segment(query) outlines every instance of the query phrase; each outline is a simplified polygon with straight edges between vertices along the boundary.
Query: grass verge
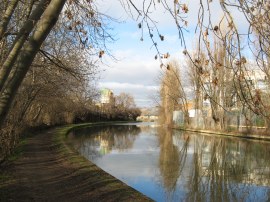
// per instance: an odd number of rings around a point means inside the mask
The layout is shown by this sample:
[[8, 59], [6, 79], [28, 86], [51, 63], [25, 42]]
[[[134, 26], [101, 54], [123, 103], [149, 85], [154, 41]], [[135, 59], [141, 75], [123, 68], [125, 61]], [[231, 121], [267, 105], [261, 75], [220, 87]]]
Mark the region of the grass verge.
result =
[[21, 140], [18, 145], [15, 149], [13, 153], [7, 158], [7, 161], [10, 162], [17, 160], [22, 154], [23, 152], [23, 146], [27, 143], [27, 139], [25, 138]]

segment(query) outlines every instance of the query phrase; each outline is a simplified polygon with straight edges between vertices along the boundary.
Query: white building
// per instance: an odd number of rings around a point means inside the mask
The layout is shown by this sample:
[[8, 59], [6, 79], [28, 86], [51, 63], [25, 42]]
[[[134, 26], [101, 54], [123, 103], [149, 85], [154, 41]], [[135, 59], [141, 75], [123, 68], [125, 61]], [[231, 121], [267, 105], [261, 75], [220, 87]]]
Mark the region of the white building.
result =
[[105, 88], [101, 90], [101, 104], [113, 104], [115, 99], [114, 100], [114, 95], [112, 91], [112, 90]]

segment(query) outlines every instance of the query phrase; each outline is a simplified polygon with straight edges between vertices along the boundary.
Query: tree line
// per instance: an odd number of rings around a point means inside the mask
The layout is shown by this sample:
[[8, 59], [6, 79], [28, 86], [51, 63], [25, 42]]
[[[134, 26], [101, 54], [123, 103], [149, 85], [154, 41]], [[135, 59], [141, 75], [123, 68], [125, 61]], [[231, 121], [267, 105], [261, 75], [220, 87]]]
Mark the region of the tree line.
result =
[[[258, 127], [264, 127], [266, 132], [269, 131], [270, 116], [269, 109], [269, 34], [270, 28], [268, 22], [270, 17], [269, 12], [270, 5], [268, 1], [259, 0], [253, 1], [227, 1], [199, 1], [199, 6], [198, 19], [196, 29], [195, 40], [197, 45], [190, 50], [184, 45], [183, 53], [187, 64], [180, 66], [172, 62], [164, 62], [167, 54], [162, 56], [162, 67], [166, 67], [160, 81], [161, 112], [164, 122], [168, 125], [172, 124], [172, 114], [174, 110], [181, 110], [184, 117], [184, 126], [193, 127], [194, 125], [190, 123], [191, 120], [188, 114], [188, 104], [187, 100], [194, 100], [194, 105], [195, 113], [201, 113], [202, 120], [207, 128], [223, 130], [231, 130], [231, 126], [239, 128], [239, 124], [247, 127], [247, 131], [252, 132], [253, 126]], [[186, 20], [177, 15], [182, 12], [188, 13], [189, 11], [184, 2], [174, 1], [182, 6], [179, 12], [176, 3], [172, 14], [180, 31], [183, 30], [183, 23]], [[183, 88], [187, 82], [189, 83], [193, 92], [191, 97]], [[246, 27], [239, 26], [238, 20], [242, 20], [242, 24], [246, 24]], [[220, 12], [218, 16], [214, 17], [214, 13], [218, 8]], [[183, 76], [187, 71], [189, 76]], [[184, 67], [188, 70], [183, 72]]]
[[[209, 60], [208, 50], [202, 49], [193, 52], [191, 60], [186, 54], [186, 62], [181, 64], [174, 60], [170, 60], [167, 65], [167, 69], [162, 72], [160, 79], [160, 87], [159, 91], [160, 101], [160, 121], [169, 126], [174, 125], [173, 115], [174, 111], [181, 111], [182, 120], [178, 124], [184, 127], [193, 128], [218, 130], [221, 131], [241, 131], [249, 133], [260, 132], [267, 134], [269, 130], [270, 121], [269, 116], [270, 112], [269, 98], [270, 92], [268, 75], [269, 69], [268, 63], [263, 70], [256, 62], [247, 59], [243, 56], [241, 61], [235, 60], [231, 63], [231, 56], [226, 52], [224, 44], [219, 40], [216, 39], [210, 49], [214, 58]], [[259, 130], [255, 129], [262, 128]]]
[[[89, 0], [78, 1], [74, 0], [1, 0], [0, 9], [1, 20], [0, 25], [0, 117], [1, 139], [1, 152], [13, 147], [19, 130], [24, 123], [32, 123], [36, 125], [45, 121], [55, 123], [61, 123], [73, 116], [70, 109], [74, 109], [79, 115], [83, 110], [81, 106], [92, 105], [96, 92], [93, 87], [95, 83], [95, 76], [98, 70], [97, 58], [102, 58], [106, 49], [106, 41], [114, 40], [108, 32], [108, 23], [112, 18], [100, 12], [95, 1]], [[169, 54], [161, 52], [158, 47], [158, 41], [166, 41], [166, 36], [160, 32], [158, 25], [152, 17], [158, 6], [162, 7], [170, 14], [179, 34], [180, 39], [185, 49], [183, 53], [187, 56], [194, 67], [196, 81], [200, 88], [196, 88], [194, 92], [204, 91], [205, 96], [209, 98], [213, 113], [213, 120], [220, 125], [222, 120], [219, 110], [220, 107], [226, 108], [227, 102], [219, 95], [227, 90], [222, 87], [221, 68], [232, 80], [233, 90], [239, 104], [250, 111], [263, 117], [269, 126], [269, 119], [268, 93], [252, 90], [252, 85], [245, 75], [247, 71], [245, 52], [248, 48], [258, 66], [265, 74], [267, 82], [269, 77], [269, 11], [270, 6], [268, 1], [260, 0], [251, 1], [247, 0], [221, 0], [216, 2], [208, 0], [199, 2], [198, 22], [197, 26], [198, 48], [194, 56], [192, 50], [186, 50], [184, 32], [188, 25], [185, 17], [189, 14], [188, 1], [144, 0], [140, 1], [120, 0], [126, 12], [130, 13], [138, 22], [138, 28], [142, 30], [143, 37], [149, 36], [157, 52], [155, 59], [159, 59], [162, 67], [170, 68], [164, 64], [164, 59], [168, 58]], [[235, 22], [239, 13], [243, 15], [249, 26], [245, 33], [240, 32]], [[219, 22], [214, 21], [212, 16], [213, 10], [211, 4], [218, 4], [222, 12]], [[209, 67], [211, 67], [211, 87], [210, 92], [203, 84]], [[214, 41], [222, 45], [216, 47]], [[223, 24], [229, 29], [222, 29]]]
[[2, 0], [0, 6], [0, 14], [1, 18], [0, 27], [0, 129], [0, 161], [10, 154], [18, 142], [20, 136], [26, 130], [64, 124], [94, 121], [115, 120], [131, 120], [141, 112], [136, 107], [132, 96], [125, 94], [117, 96], [117, 105], [110, 107], [110, 113], [104, 111], [105, 107], [96, 107], [99, 97], [99, 91], [96, 84], [98, 79], [100, 60], [103, 56], [107, 43], [113, 40], [105, 21], [113, 19], [99, 12], [93, 1], [33, 0], [29, 1], [7, 0]]

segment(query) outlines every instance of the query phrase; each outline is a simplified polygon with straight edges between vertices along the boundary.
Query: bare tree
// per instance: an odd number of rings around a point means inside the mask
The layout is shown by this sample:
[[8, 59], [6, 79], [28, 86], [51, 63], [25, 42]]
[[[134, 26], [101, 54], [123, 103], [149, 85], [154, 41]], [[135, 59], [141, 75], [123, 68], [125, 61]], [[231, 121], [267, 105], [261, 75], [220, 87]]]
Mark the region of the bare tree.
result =
[[172, 125], [173, 111], [175, 110], [179, 110], [183, 111], [185, 123], [187, 124], [189, 123], [188, 104], [187, 97], [185, 91], [183, 87], [183, 77], [181, 77], [180, 72], [180, 68], [179, 64], [175, 61], [170, 61], [167, 66], [167, 68], [161, 78], [160, 96], [161, 102], [161, 111], [160, 115], [164, 117], [164, 123], [167, 125]]
[[[211, 61], [212, 66], [220, 66], [220, 58], [212, 48], [215, 41], [222, 47], [222, 50], [226, 56], [226, 63], [221, 64], [224, 68], [225, 72], [229, 71], [233, 73], [234, 93], [237, 93], [237, 100], [240, 101], [242, 106], [253, 113], [263, 117], [269, 121], [268, 103], [261, 97], [268, 97], [264, 95], [266, 94], [254, 89], [254, 85], [249, 82], [248, 73], [251, 67], [247, 64], [248, 60], [255, 60], [259, 69], [261, 69], [266, 78], [269, 78], [269, 26], [267, 22], [269, 21], [269, 2], [262, 0], [251, 1], [247, 0], [241, 0], [231, 1], [227, 0], [213, 1], [204, 0], [198, 1], [198, 13], [189, 13], [188, 1], [175, 1], [171, 2], [164, 0], [143, 0], [141, 4], [130, 1], [122, 1], [125, 7], [138, 22], [138, 26], [142, 31], [142, 39], [148, 35], [157, 51], [156, 59], [160, 58], [161, 67], [165, 67], [163, 59], [166, 59], [168, 53], [161, 53], [158, 47], [158, 40], [166, 41], [166, 35], [161, 34], [158, 28], [158, 24], [153, 18], [153, 12], [158, 11], [157, 7], [163, 7], [171, 16], [179, 32], [179, 37], [182, 43], [184, 49], [183, 53], [188, 56], [196, 68], [200, 71], [200, 67], [196, 62], [202, 54], [205, 55], [205, 60]], [[192, 55], [193, 50], [187, 50], [185, 43], [184, 33], [188, 23], [185, 17], [194, 14], [198, 16], [196, 31], [196, 35], [199, 46], [196, 57]], [[218, 93], [222, 93], [215, 86], [212, 91], [214, 97], [208, 96], [212, 102], [218, 102], [215, 97]], [[247, 26], [246, 28], [239, 27], [236, 22], [240, 17]], [[221, 121], [215, 112], [213, 118], [219, 122]], [[248, 52], [252, 56], [247, 59], [245, 56]], [[219, 10], [219, 17], [213, 14]]]
[[124, 117], [123, 118], [128, 120], [129, 119], [133, 120], [137, 118], [136, 117], [140, 115], [141, 113], [140, 111], [136, 106], [133, 96], [129, 94], [125, 93], [120, 93], [119, 95], [115, 97], [115, 102], [116, 112], [115, 110], [116, 116]]
[[[1, 126], [4, 122], [15, 95], [25, 76], [29, 70], [31, 65], [40, 49], [42, 44], [52, 30], [57, 21], [64, 6], [65, 10], [61, 18], [62, 29], [67, 31], [70, 37], [73, 36], [72, 42], [79, 48], [85, 48], [85, 50], [90, 50], [92, 46], [91, 54], [96, 54], [102, 57], [105, 48], [104, 41], [111, 38], [107, 32], [103, 23], [102, 18], [108, 18], [107, 16], [100, 14], [92, 1], [70, 1], [66, 2], [66, 0], [61, 1], [55, 0], [23, 1], [19, 2], [14, 0], [2, 7], [3, 19], [0, 25], [1, 35], [1, 53], [0, 82], [0, 124]], [[96, 49], [103, 47], [100, 51]], [[18, 13], [21, 17], [17, 18]], [[57, 36], [62, 38], [62, 35]]]

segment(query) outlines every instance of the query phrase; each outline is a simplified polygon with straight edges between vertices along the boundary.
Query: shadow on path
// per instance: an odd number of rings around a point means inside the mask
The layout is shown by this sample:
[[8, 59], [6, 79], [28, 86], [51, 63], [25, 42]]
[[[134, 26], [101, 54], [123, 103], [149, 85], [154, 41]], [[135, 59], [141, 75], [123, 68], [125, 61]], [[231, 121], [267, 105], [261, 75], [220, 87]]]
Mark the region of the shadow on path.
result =
[[18, 159], [7, 166], [4, 167], [4, 175], [9, 176], [7, 180], [0, 180], [0, 201], [149, 201], [149, 199], [125, 184], [105, 172], [90, 162], [75, 163], [70, 160], [70, 156], [64, 152], [61, 152], [58, 145], [54, 141], [55, 130], [50, 130], [29, 138], [23, 148], [23, 153]]

